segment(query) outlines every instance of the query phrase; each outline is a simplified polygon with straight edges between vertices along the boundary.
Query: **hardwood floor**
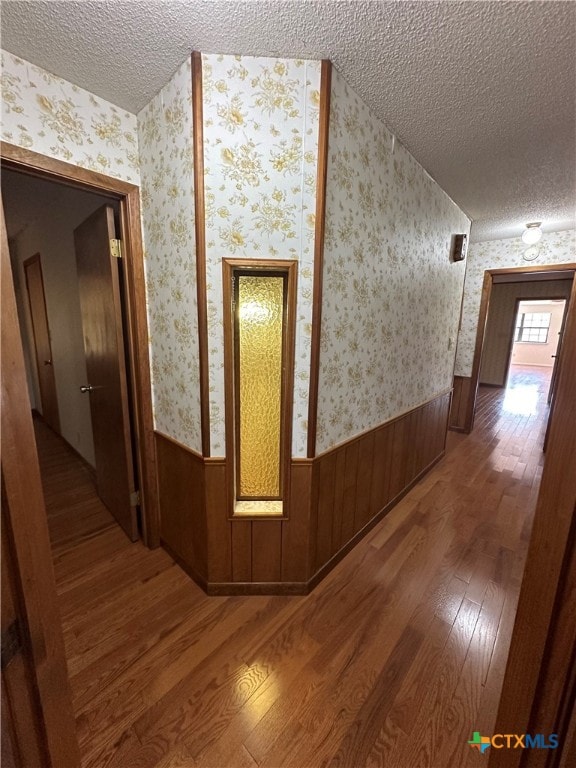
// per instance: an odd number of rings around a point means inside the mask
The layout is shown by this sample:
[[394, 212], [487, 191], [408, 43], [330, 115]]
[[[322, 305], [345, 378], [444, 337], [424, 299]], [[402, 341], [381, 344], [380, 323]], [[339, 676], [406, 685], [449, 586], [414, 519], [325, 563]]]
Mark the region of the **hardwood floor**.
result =
[[85, 768], [255, 768], [340, 766], [402, 768], [458, 768], [480, 764], [478, 754], [466, 744], [475, 729], [490, 735], [494, 722], [543, 460], [541, 449], [545, 426], [547, 370], [513, 369], [507, 391], [481, 387], [475, 431], [469, 436], [449, 433], [447, 455], [308, 597], [206, 597], [164, 551], [131, 544], [96, 497], [87, 470], [44, 425], [36, 425], [78, 733]]

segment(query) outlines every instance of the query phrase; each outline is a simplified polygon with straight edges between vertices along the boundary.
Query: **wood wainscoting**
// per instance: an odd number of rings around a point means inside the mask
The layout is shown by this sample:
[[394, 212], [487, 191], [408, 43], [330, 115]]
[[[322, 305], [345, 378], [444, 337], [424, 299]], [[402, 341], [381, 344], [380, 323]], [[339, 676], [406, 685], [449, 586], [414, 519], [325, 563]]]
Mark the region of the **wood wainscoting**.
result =
[[329, 571], [418, 481], [444, 454], [450, 396], [449, 391], [317, 457], [314, 461], [313, 494], [312, 571], [308, 588], [314, 587]]
[[451, 402], [448, 428], [454, 431], [468, 433], [471, 431], [474, 402], [472, 395], [472, 377], [454, 376], [452, 401]]
[[447, 391], [417, 407], [312, 459], [292, 459], [288, 515], [281, 519], [230, 519], [228, 512], [226, 489], [226, 462], [225, 458], [203, 457], [161, 433], [156, 433], [162, 544], [200, 586], [212, 595], [249, 594], [307, 594], [339, 561], [410, 489], [444, 454], [451, 391]]
[[190, 576], [202, 587], [206, 589], [208, 573], [207, 568], [207, 545], [205, 503], [205, 476], [204, 459], [198, 454], [175, 440], [155, 431], [160, 513], [160, 533], [161, 543]]

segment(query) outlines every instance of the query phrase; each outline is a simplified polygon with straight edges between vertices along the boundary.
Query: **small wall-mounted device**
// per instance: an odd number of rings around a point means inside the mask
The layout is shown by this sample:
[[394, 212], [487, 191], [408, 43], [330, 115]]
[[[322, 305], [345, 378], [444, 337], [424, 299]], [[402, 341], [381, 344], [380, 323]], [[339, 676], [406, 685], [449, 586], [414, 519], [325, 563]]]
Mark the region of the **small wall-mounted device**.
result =
[[453, 236], [452, 249], [452, 261], [457, 262], [465, 260], [467, 252], [468, 242], [468, 236], [465, 234], [458, 234]]

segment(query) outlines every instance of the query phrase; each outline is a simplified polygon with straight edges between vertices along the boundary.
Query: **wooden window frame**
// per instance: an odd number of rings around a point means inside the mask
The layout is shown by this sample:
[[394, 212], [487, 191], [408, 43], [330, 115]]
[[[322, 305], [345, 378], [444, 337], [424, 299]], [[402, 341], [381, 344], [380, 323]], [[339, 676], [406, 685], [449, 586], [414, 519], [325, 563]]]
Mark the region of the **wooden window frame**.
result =
[[[289, 506], [293, 405], [294, 368], [296, 325], [297, 262], [293, 260], [271, 260], [224, 258], [222, 262], [223, 274], [224, 361], [225, 395], [226, 469], [228, 515], [231, 520], [263, 519], [268, 517], [274, 519], [286, 519]], [[282, 514], [234, 514], [237, 499], [236, 488], [238, 480], [237, 453], [238, 448], [236, 394], [236, 363], [232, 279], [235, 273], [246, 274], [286, 275], [283, 347], [283, 369], [281, 419], [280, 478], [280, 498], [283, 502]]]

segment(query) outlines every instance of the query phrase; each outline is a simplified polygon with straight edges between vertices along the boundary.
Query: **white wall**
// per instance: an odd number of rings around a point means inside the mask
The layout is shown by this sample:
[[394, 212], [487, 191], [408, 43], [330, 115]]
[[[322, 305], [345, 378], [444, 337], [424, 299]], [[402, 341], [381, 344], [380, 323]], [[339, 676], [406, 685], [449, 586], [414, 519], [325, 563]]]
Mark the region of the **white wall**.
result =
[[551, 313], [550, 326], [546, 343], [515, 342], [513, 346], [511, 363], [515, 364], [553, 367], [554, 361], [552, 357], [556, 352], [565, 306], [565, 302], [536, 303], [520, 302], [519, 311], [526, 313], [536, 313], [547, 312]]
[[[15, 281], [20, 287], [17, 296], [20, 317], [24, 316], [23, 341], [27, 350], [33, 381], [36, 377], [36, 365], [30, 313], [23, 266], [23, 261], [40, 252], [43, 276], [62, 437], [93, 466], [95, 462], [89, 400], [79, 389], [87, 380], [73, 234], [73, 229], [109, 199], [12, 172], [4, 172], [2, 180], [2, 191], [9, 232], [14, 220], [20, 222], [20, 231], [13, 234], [14, 252], [18, 272]], [[33, 383], [33, 403], [41, 411], [37, 387]]]

